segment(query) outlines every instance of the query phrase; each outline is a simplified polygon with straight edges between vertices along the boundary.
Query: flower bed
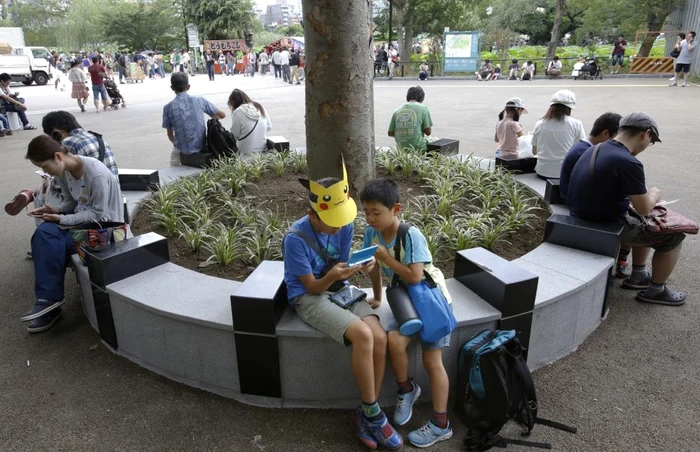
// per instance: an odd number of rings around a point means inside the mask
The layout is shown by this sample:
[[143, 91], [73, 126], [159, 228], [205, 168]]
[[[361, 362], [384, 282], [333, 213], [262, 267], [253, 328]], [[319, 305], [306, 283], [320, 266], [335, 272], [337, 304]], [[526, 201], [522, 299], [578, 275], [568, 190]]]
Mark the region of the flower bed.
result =
[[[184, 267], [220, 277], [244, 280], [262, 260], [281, 260], [281, 239], [291, 223], [308, 211], [307, 191], [296, 181], [306, 173], [306, 156], [297, 153], [281, 154], [261, 154], [248, 160], [235, 158], [217, 163], [197, 176], [182, 179], [158, 189], [133, 221], [134, 234], [155, 231], [169, 237], [171, 261]], [[423, 231], [437, 266], [448, 276], [452, 274], [455, 251], [481, 245], [508, 259], [519, 257], [540, 245], [548, 210], [538, 198], [514, 180], [511, 174], [501, 170], [483, 171], [477, 159], [470, 158], [458, 159], [440, 156], [429, 157], [411, 150], [391, 150], [377, 154], [377, 174], [395, 179], [401, 188], [404, 221], [412, 222]], [[365, 226], [364, 217], [360, 212], [355, 223], [356, 239], [355, 246], [360, 247]], [[369, 287], [369, 281], [359, 280], [357, 285]]]

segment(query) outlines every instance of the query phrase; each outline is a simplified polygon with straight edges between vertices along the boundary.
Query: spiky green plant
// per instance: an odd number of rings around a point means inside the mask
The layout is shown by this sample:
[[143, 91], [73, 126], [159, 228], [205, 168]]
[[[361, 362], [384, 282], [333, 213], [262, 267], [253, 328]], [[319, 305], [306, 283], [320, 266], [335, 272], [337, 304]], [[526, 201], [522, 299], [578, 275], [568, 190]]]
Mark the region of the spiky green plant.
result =
[[230, 228], [221, 223], [216, 223], [211, 230], [210, 239], [205, 242], [203, 246], [204, 250], [210, 254], [205, 263], [214, 261], [223, 266], [228, 266], [234, 261], [243, 257], [245, 249], [245, 245], [243, 229], [235, 228]]

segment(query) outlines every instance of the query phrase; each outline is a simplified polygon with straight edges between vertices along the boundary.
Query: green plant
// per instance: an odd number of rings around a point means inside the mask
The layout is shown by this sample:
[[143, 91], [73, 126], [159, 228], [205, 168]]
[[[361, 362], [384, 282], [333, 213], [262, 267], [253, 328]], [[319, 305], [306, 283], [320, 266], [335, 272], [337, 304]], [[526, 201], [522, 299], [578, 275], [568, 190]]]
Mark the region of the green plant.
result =
[[282, 177], [285, 171], [286, 171], [286, 167], [287, 163], [285, 155], [282, 153], [277, 153], [271, 160], [270, 166], [274, 174], [278, 177]]
[[184, 240], [193, 252], [198, 253], [206, 241], [210, 237], [207, 233], [209, 229], [209, 226], [195, 227], [191, 227], [184, 223], [181, 232], [180, 230], [179, 237]]
[[294, 168], [294, 171], [298, 174], [304, 174], [307, 172], [308, 166], [307, 162], [306, 155], [295, 152], [290, 152], [287, 156], [288, 165]]
[[269, 157], [266, 154], [260, 153], [256, 154], [247, 160], [243, 166], [245, 166], [249, 174], [254, 181], [257, 182], [259, 181], [264, 173], [268, 168], [270, 161]]
[[388, 176], [393, 176], [395, 172], [396, 168], [396, 151], [392, 149], [384, 151], [378, 151], [375, 157], [376, 163], [378, 167], [386, 170]]
[[278, 230], [268, 227], [261, 230], [260, 229], [249, 231], [251, 233], [245, 237], [246, 249], [249, 258], [256, 266], [267, 260], [282, 259], [281, 240], [281, 236]]
[[243, 229], [234, 228], [230, 228], [221, 223], [216, 223], [212, 228], [212, 233], [209, 240], [204, 244], [203, 248], [210, 254], [204, 264], [214, 261], [223, 266], [227, 266], [243, 256], [244, 246], [244, 237], [242, 233]]

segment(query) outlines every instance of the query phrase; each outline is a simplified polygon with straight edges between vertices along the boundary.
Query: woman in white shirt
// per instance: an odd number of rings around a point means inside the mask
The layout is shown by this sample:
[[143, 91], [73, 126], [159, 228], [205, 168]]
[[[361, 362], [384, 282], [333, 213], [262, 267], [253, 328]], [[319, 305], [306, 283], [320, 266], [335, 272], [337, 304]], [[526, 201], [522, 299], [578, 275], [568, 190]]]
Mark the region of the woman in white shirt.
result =
[[267, 142], [266, 132], [271, 130], [271, 122], [264, 108], [258, 103], [251, 100], [242, 90], [234, 89], [229, 98], [228, 105], [233, 110], [231, 132], [235, 138], [239, 154], [244, 155], [251, 155], [255, 153], [260, 153], [266, 150]]
[[575, 108], [576, 100], [575, 94], [568, 90], [560, 90], [551, 97], [549, 109], [543, 118], [536, 123], [532, 139], [532, 152], [538, 159], [535, 170], [538, 176], [543, 179], [559, 178], [562, 163], [567, 152], [580, 140], [585, 140], [586, 136], [582, 122], [577, 119], [571, 118], [571, 111]]

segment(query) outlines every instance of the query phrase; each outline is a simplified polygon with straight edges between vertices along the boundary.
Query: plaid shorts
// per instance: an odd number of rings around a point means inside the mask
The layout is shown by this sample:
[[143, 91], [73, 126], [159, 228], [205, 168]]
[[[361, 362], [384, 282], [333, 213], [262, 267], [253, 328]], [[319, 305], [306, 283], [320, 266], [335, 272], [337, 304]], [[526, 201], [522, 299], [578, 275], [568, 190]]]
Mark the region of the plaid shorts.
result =
[[679, 232], [664, 234], [654, 233], [647, 231], [645, 227], [640, 220], [631, 215], [627, 214], [625, 220], [625, 224], [621, 236], [622, 243], [633, 247], [651, 247], [656, 251], [662, 253], [669, 252], [678, 247], [685, 238], [685, 233]]

